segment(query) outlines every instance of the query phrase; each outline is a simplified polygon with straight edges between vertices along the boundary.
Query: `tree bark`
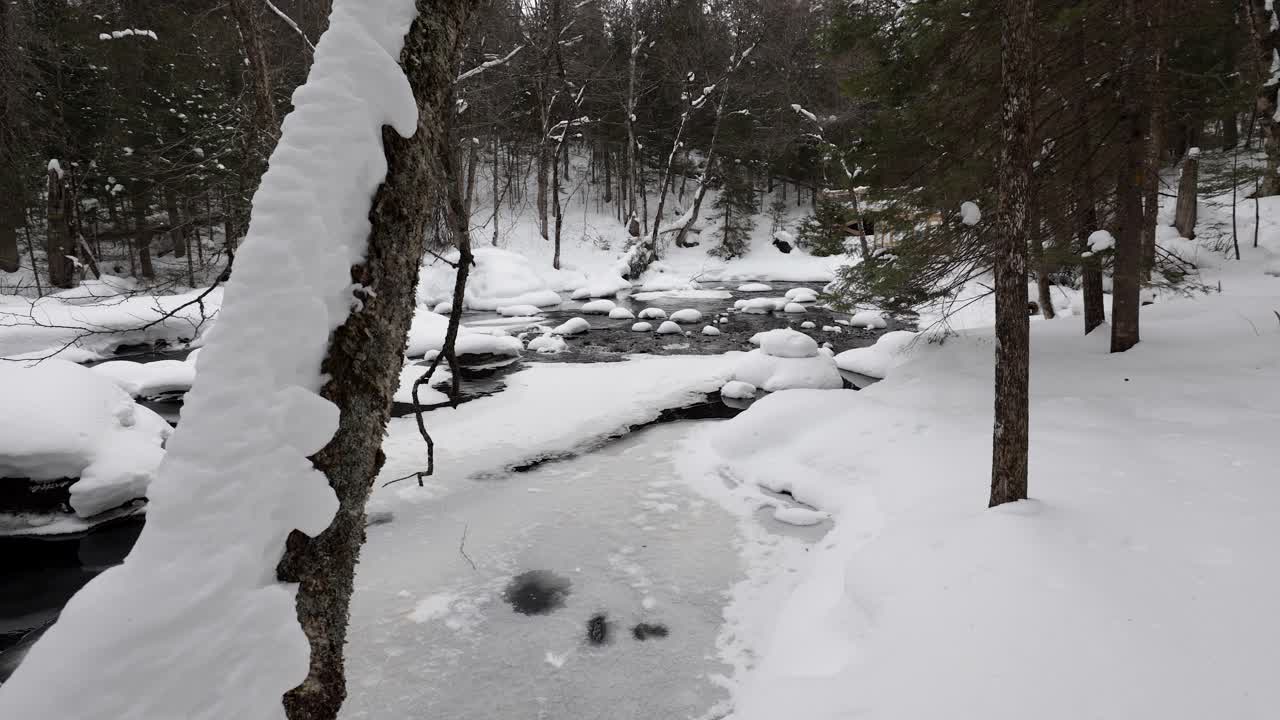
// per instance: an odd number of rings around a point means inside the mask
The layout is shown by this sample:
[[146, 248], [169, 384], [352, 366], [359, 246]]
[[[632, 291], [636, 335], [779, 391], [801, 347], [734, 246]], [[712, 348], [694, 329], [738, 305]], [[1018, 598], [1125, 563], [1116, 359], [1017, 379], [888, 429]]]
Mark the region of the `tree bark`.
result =
[[1143, 279], [1149, 283], [1155, 262], [1155, 238], [1158, 215], [1161, 158], [1164, 150], [1165, 96], [1167, 89], [1166, 77], [1168, 70], [1167, 30], [1168, 0], [1147, 0], [1148, 6], [1144, 6], [1150, 26], [1152, 68], [1144, 73], [1148, 109], [1146, 147], [1146, 167], [1143, 175], [1142, 198], [1144, 215], [1141, 236], [1141, 270]]
[[145, 278], [150, 279], [155, 277], [155, 273], [151, 255], [152, 231], [148, 224], [147, 217], [149, 203], [145, 194], [140, 193], [133, 198], [132, 207], [134, 218], [135, 244], [139, 262], [139, 272]]
[[346, 695], [343, 656], [355, 567], [365, 536], [365, 503], [384, 458], [380, 449], [393, 393], [397, 389], [407, 331], [412, 317], [418, 273], [439, 189], [447, 192], [450, 97], [460, 39], [474, 0], [418, 0], [418, 13], [409, 30], [400, 58], [419, 108], [417, 131], [407, 139], [384, 127], [383, 136], [388, 175], [375, 195], [369, 217], [372, 224], [365, 263], [352, 267], [353, 281], [375, 290], [363, 298], [364, 307], [334, 331], [322, 370], [329, 378], [320, 393], [340, 408], [339, 429], [331, 441], [311, 459], [328, 478], [340, 502], [333, 524], [315, 538], [293, 532], [277, 571], [281, 581], [299, 583], [297, 598], [298, 618], [311, 644], [310, 674], [304, 683], [283, 696], [286, 713], [291, 720], [333, 720]]
[[[1121, 95], [1121, 112], [1118, 125], [1122, 134], [1123, 152], [1117, 177], [1117, 200], [1118, 228], [1113, 269], [1111, 352], [1122, 352], [1139, 343], [1139, 310], [1140, 306], [1143, 212], [1141, 192], [1147, 167], [1144, 121], [1150, 115], [1144, 104], [1150, 100], [1144, 91], [1138, 74], [1146, 68], [1146, 54], [1142, 39], [1137, 39], [1127, 53], [1119, 70], [1123, 75]], [[1125, 0], [1125, 20], [1133, 38], [1141, 38], [1140, 17], [1136, 0]]]
[[1258, 196], [1271, 196], [1280, 194], [1280, 126], [1275, 119], [1279, 86], [1273, 77], [1272, 69], [1273, 59], [1280, 44], [1280, 34], [1272, 28], [1273, 12], [1269, 0], [1245, 0], [1247, 4], [1246, 21], [1253, 49], [1254, 73], [1258, 88], [1254, 111], [1261, 132], [1266, 159], [1262, 182]]
[[0, 2], [0, 84], [6, 88], [0, 94], [0, 272], [15, 272], [20, 268], [17, 228], [26, 225], [26, 214], [19, 148], [21, 126], [18, 121], [19, 110], [18, 103], [24, 89], [19, 86], [19, 61], [16, 34], [15, 8], [6, 2]]
[[167, 186], [164, 191], [164, 197], [167, 215], [170, 228], [168, 232], [173, 252], [175, 258], [184, 257], [186, 253], [183, 240], [183, 230], [181, 224], [181, 217], [177, 198], [172, 189]]
[[1189, 239], [1194, 239], [1195, 235], [1194, 231], [1197, 220], [1198, 168], [1198, 158], [1194, 155], [1189, 154], [1183, 161], [1175, 208], [1175, 226], [1181, 235]]
[[989, 507], [1028, 498], [1029, 330], [1026, 283], [1026, 258], [1032, 175], [1032, 93], [1035, 69], [1033, 53], [1033, 0], [1006, 0], [1001, 37], [1001, 79], [1002, 85], [1001, 146], [998, 167], [998, 199], [994, 264], [996, 311], [995, 392], [991, 488]]
[[49, 269], [49, 281], [51, 286], [59, 288], [71, 288], [74, 284], [74, 264], [71, 258], [77, 254], [72, 237], [70, 222], [70, 197], [60, 172], [51, 168], [47, 174], [46, 196], [47, 204], [47, 258]]

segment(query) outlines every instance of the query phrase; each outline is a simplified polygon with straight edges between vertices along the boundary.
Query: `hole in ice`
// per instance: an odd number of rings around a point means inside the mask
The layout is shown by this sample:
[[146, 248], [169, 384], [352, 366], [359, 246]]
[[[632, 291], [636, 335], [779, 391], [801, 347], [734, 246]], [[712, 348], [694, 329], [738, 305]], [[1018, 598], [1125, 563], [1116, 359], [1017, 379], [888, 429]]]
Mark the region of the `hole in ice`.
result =
[[572, 585], [568, 579], [544, 570], [527, 571], [514, 577], [505, 590], [503, 596], [515, 612], [527, 615], [547, 614], [562, 607]]
[[587, 624], [587, 636], [589, 644], [597, 646], [605, 644], [609, 641], [610, 629], [610, 625], [605, 614], [601, 613], [595, 615], [590, 618]]
[[661, 624], [640, 623], [632, 628], [632, 634], [635, 639], [640, 641], [644, 641], [651, 637], [660, 638], [668, 637], [669, 631], [666, 626]]

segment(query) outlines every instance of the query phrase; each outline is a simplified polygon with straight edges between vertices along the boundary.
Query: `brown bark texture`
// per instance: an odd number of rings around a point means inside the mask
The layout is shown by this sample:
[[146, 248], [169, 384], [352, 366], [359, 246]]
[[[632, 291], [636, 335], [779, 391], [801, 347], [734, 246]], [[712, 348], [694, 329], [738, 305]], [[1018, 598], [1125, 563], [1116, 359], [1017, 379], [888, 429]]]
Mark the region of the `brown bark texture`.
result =
[[998, 166], [997, 208], [994, 257], [996, 309], [995, 394], [990, 507], [1028, 498], [1029, 322], [1027, 310], [1026, 261], [1032, 178], [1032, 93], [1035, 70], [1033, 50], [1033, 0], [1005, 0], [1001, 40], [1002, 93], [1001, 144]]
[[[1119, 71], [1123, 73], [1119, 127], [1123, 148], [1117, 180], [1117, 199], [1118, 231], [1113, 268], [1111, 352], [1122, 352], [1136, 345], [1140, 340], [1139, 317], [1141, 283], [1142, 231], [1145, 222], [1141, 194], [1147, 168], [1144, 121], [1149, 117], [1149, 94], [1145, 93], [1140, 74], [1146, 67], [1146, 49], [1142, 40], [1136, 40]], [[1125, 0], [1126, 23], [1134, 30], [1133, 36], [1139, 39], [1141, 14], [1136, 0]]]
[[1195, 237], [1194, 231], [1197, 219], [1198, 167], [1198, 158], [1189, 154], [1183, 161], [1177, 196], [1175, 214], [1175, 226], [1182, 236], [1191, 239]]
[[61, 173], [51, 167], [47, 174], [46, 194], [47, 206], [47, 241], [46, 248], [49, 271], [49, 281], [52, 286], [62, 288], [69, 288], [74, 286], [74, 265], [71, 258], [77, 254], [70, 225], [71, 199]]
[[462, 31], [473, 5], [472, 0], [418, 0], [418, 14], [407, 35], [400, 59], [420, 110], [415, 134], [406, 140], [387, 127], [383, 129], [384, 153], [388, 164], [387, 177], [375, 195], [369, 216], [372, 225], [364, 264], [352, 267], [353, 281], [375, 290], [363, 298], [364, 308], [334, 331], [322, 370], [329, 378], [320, 393], [340, 408], [339, 428], [330, 442], [311, 459], [328, 478], [340, 502], [334, 522], [314, 539], [296, 531], [291, 534], [277, 572], [281, 581], [298, 583], [297, 614], [312, 647], [309, 678], [283, 697], [290, 720], [330, 720], [336, 717], [346, 694], [343, 656], [355, 567], [365, 536], [365, 503], [384, 458], [380, 448], [400, 370], [407, 331], [412, 316], [418, 272], [434, 210], [433, 203], [446, 182], [450, 97]]

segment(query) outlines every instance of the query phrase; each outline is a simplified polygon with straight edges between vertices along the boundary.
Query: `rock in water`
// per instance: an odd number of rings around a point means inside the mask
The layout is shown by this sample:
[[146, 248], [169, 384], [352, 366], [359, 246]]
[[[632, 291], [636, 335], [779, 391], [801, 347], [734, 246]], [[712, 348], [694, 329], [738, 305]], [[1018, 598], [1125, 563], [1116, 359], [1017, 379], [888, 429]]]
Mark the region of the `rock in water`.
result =
[[591, 645], [598, 646], [608, 643], [610, 631], [609, 623], [605, 614], [601, 613], [595, 615], [590, 618], [587, 624], [587, 637], [588, 641]]

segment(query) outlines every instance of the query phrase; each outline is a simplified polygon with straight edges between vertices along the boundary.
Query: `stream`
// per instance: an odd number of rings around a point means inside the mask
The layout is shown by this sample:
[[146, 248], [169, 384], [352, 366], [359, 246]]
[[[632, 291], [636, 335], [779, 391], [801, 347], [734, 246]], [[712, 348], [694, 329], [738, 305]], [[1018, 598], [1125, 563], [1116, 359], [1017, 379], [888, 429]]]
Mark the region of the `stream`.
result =
[[[394, 548], [386, 528], [372, 524], [362, 566], [415, 558], [402, 572], [408, 597], [356, 593], [356, 609], [375, 605], [377, 621], [368, 627], [357, 621], [367, 612], [353, 612], [350, 717], [405, 717], [439, 713], [449, 717], [694, 717], [725, 697], [707, 678], [725, 669], [710, 660], [724, 591], [736, 578], [735, 536], [728, 516], [669, 481], [669, 447], [681, 438], [685, 419], [729, 417], [746, 406], [742, 401], [721, 401], [717, 396], [694, 408], [668, 408], [653, 427], [628, 435], [589, 454], [546, 465], [531, 464], [505, 482], [478, 483], [423, 510], [425, 517], [409, 526], [399, 517]], [[793, 287], [821, 288], [814, 283], [771, 283], [774, 290], [755, 294], [709, 285], [698, 295], [621, 293], [615, 302], [637, 313], [647, 307], [700, 310], [704, 321], [684, 326], [688, 336], [631, 332], [632, 321], [587, 314], [591, 332], [566, 338], [570, 347], [562, 354], [523, 353], [521, 358], [494, 366], [463, 368], [463, 401], [502, 393], [505, 378], [528, 362], [623, 362], [629, 354], [713, 354], [750, 349], [749, 338], [759, 331], [814, 322], [808, 333], [837, 351], [872, 344], [883, 331], [849, 328], [846, 316], [810, 305], [804, 314], [748, 314], [729, 310], [737, 298], [780, 297]], [[72, 594], [100, 571], [123, 560], [144, 522], [137, 514], [76, 536], [0, 537], [0, 682], [4, 681]], [[504, 605], [503, 596], [522, 573], [531, 573], [530, 593], [561, 595], [549, 612], [525, 614]], [[530, 326], [493, 313], [466, 312], [464, 325], [519, 330]], [[186, 349], [124, 348], [118, 357], [144, 362], [185, 357]], [[139, 399], [175, 425], [179, 420], [182, 395]], [[539, 324], [551, 327], [580, 314], [581, 301], [568, 301], [540, 315]], [[640, 696], [618, 700], [616, 684], [623, 676]], [[456, 550], [463, 527], [474, 570]], [[476, 685], [490, 682], [504, 691], [499, 697]], [[706, 324], [722, 330], [718, 337], [700, 334]], [[410, 414], [413, 407], [396, 404], [394, 415]], [[388, 684], [396, 689], [390, 693], [370, 691]], [[414, 657], [413, 662], [394, 661], [398, 654]]]

